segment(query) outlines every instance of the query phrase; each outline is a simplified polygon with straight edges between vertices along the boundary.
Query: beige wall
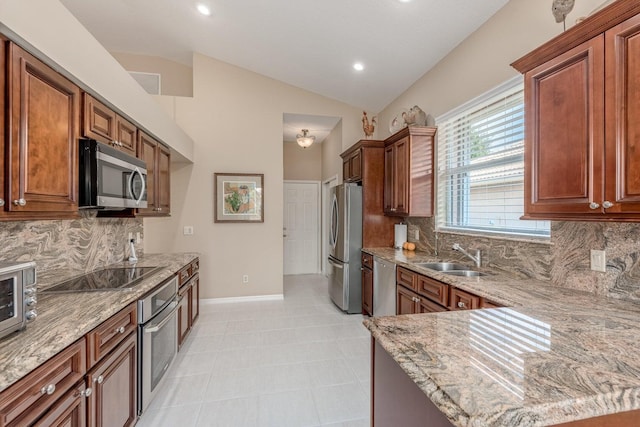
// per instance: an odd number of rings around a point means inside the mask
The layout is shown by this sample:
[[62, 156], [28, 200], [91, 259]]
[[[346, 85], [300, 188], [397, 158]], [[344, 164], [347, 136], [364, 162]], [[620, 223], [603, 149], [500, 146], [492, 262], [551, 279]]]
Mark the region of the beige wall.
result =
[[295, 142], [283, 142], [284, 176], [284, 180], [303, 180], [322, 181], [322, 143], [315, 143], [305, 149], [301, 147]]
[[322, 177], [323, 181], [330, 179], [336, 175], [338, 178], [338, 182], [342, 182], [342, 161], [340, 154], [350, 146], [356, 143], [361, 137], [359, 136], [355, 139], [349, 139], [343, 142], [342, 133], [343, 124], [341, 120], [326, 138], [323, 142], [322, 147]]
[[[538, 46], [562, 32], [562, 24], [556, 24], [551, 11], [551, 1], [527, 0], [511, 0], [488, 21], [388, 106], [379, 114], [380, 138], [389, 137], [388, 123], [404, 108], [418, 105], [426, 112], [436, 117], [474, 98], [514, 76], [519, 75], [509, 64]], [[576, 2], [573, 10], [566, 19], [568, 28], [578, 17], [587, 15], [602, 3], [602, 0], [581, 0]]]
[[[282, 118], [284, 112], [342, 117], [341, 137], [319, 144], [323, 146], [345, 141], [357, 141], [361, 135], [360, 110], [202, 55], [196, 53], [193, 59], [194, 81], [194, 98], [170, 97], [158, 97], [161, 105], [174, 116], [176, 121], [194, 140], [194, 165], [172, 164], [172, 217], [159, 219], [145, 219], [145, 251], [149, 253], [171, 251], [197, 251], [201, 253], [201, 292], [203, 298], [231, 297], [281, 294], [283, 289], [283, 248], [282, 235], [283, 213], [283, 127]], [[213, 172], [263, 173], [265, 177], [264, 197], [265, 223], [239, 224], [213, 223]], [[328, 174], [336, 174], [341, 166], [339, 159], [326, 169]], [[186, 225], [194, 226], [194, 236], [183, 236], [181, 228]], [[328, 151], [341, 153], [342, 147], [329, 147]], [[241, 284], [244, 273], [249, 276], [249, 284]]]
[[111, 52], [111, 55], [128, 71], [152, 73], [156, 73], [161, 75], [161, 95], [186, 96], [193, 96], [193, 72], [192, 67], [160, 57], [117, 52]]

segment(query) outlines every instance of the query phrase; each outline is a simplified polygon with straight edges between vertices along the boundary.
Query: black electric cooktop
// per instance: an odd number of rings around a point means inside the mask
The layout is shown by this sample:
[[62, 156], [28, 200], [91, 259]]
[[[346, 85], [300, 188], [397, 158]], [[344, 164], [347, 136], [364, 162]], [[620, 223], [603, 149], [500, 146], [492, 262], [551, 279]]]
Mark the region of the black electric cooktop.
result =
[[108, 268], [92, 272], [60, 283], [52, 286], [41, 291], [43, 293], [72, 292], [100, 291], [119, 290], [131, 290], [139, 281], [161, 269], [158, 267], [123, 267], [121, 268]]

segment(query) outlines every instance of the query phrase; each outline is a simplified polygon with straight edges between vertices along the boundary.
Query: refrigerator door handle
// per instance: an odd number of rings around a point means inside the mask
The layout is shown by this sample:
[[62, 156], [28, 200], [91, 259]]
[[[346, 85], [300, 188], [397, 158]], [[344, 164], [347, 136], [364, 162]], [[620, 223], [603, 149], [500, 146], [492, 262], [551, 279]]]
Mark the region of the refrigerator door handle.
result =
[[334, 260], [329, 259], [328, 262], [334, 267], [340, 269], [344, 269], [344, 266], [333, 261]]

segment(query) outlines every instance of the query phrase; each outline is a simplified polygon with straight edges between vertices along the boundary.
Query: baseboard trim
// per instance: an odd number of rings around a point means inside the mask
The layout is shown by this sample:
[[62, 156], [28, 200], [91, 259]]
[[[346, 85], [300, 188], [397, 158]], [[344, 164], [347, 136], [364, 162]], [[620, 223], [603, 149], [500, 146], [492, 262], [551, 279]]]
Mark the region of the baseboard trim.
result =
[[268, 301], [283, 300], [284, 298], [283, 294], [275, 294], [273, 295], [250, 296], [242, 297], [231, 297], [221, 298], [201, 299], [199, 304], [204, 305], [223, 304], [228, 303], [249, 302]]

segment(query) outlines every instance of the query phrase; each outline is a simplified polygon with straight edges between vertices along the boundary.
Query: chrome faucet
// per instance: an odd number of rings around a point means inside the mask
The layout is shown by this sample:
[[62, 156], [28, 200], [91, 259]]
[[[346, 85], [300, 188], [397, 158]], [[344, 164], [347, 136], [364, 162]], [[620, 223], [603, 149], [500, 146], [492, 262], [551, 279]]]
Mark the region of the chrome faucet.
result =
[[474, 256], [469, 253], [462, 248], [458, 243], [455, 243], [452, 248], [454, 250], [460, 252], [475, 262], [476, 267], [480, 268], [482, 260], [481, 259], [481, 250], [479, 249], [476, 250], [476, 255]]

